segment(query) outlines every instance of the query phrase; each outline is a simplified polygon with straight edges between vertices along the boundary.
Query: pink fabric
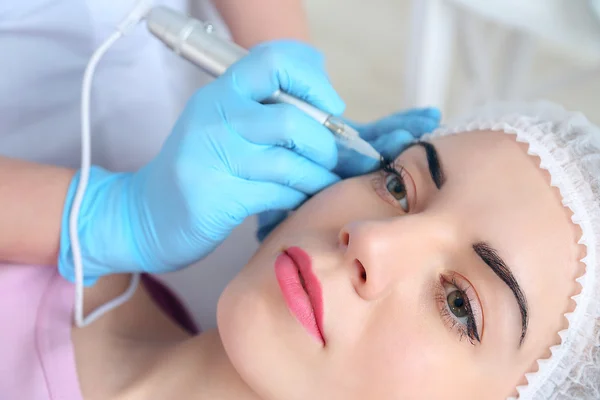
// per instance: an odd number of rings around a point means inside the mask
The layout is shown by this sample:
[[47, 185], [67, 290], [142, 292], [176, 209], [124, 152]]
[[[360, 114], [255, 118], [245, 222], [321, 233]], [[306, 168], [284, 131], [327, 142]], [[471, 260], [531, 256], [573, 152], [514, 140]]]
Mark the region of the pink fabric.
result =
[[[61, 277], [56, 268], [48, 266], [16, 266], [0, 264], [0, 400], [82, 400], [71, 339], [72, 314], [74, 305], [74, 286]], [[156, 303], [176, 322], [193, 335], [200, 331], [186, 309], [175, 295], [157, 280], [147, 276], [142, 276], [142, 282]]]
[[82, 396], [79, 387], [70, 335], [74, 291], [74, 287], [60, 276], [55, 268], [49, 267], [0, 265], [0, 323], [2, 327], [0, 335], [0, 395], [1, 399], [46, 400], [81, 400]]

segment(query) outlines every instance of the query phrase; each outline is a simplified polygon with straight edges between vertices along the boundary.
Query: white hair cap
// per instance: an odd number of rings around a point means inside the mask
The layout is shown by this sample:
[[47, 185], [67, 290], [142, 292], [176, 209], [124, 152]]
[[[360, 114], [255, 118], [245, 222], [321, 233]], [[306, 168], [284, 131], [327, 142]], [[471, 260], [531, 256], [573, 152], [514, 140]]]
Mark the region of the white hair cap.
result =
[[438, 129], [425, 137], [429, 138], [471, 131], [489, 130], [514, 134], [518, 142], [529, 144], [528, 153], [540, 157], [540, 166], [549, 172], [552, 185], [558, 188], [562, 197], [562, 203], [572, 211], [572, 221], [581, 227], [582, 235], [578, 242], [586, 247], [586, 256], [581, 260], [585, 265], [585, 273], [577, 279], [582, 288], [581, 292], [572, 297], [576, 303], [574, 310], [565, 314], [568, 324], [567, 328], [559, 332], [561, 343], [550, 348], [551, 354], [550, 358], [537, 360], [538, 371], [525, 374], [528, 383], [517, 387], [518, 398], [527, 400], [600, 399], [600, 184], [600, 129], [591, 123], [580, 113], [568, 112], [562, 107], [546, 101], [531, 103], [500, 102], [487, 105]]

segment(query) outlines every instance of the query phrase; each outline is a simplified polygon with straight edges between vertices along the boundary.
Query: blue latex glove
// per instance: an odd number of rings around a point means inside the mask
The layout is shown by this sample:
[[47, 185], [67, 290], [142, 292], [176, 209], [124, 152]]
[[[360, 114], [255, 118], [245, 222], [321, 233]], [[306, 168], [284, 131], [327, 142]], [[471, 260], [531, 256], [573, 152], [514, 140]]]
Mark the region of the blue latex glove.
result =
[[[301, 98], [335, 115], [343, 113], [344, 105], [326, 77], [322, 55], [311, 47], [294, 41], [278, 41], [258, 46], [218, 79], [201, 89], [192, 97], [157, 157], [136, 173], [113, 173], [97, 168], [93, 169], [79, 219], [79, 235], [83, 254], [85, 285], [92, 284], [99, 276], [123, 272], [143, 272], [159, 273], [180, 269], [204, 257], [225, 239], [246, 217], [270, 209], [295, 209], [311, 195], [338, 181], [339, 177], [331, 171], [337, 163], [337, 150], [335, 140], [329, 131], [295, 107], [283, 104], [266, 105], [260, 104], [278, 89]], [[78, 176], [72, 182], [65, 206], [59, 261], [59, 272], [69, 280], [74, 281], [72, 257], [68, 229], [68, 218]]]
[[[359, 124], [346, 120], [346, 122], [357, 130], [362, 138], [369, 142], [383, 156], [394, 159], [409, 144], [426, 133], [430, 132], [439, 126], [441, 114], [437, 108], [423, 108], [421, 109], [413, 109], [393, 114], [371, 123]], [[342, 147], [338, 148], [339, 159], [334, 172], [343, 179], [360, 175], [374, 171], [380, 166], [379, 161], [365, 156], [354, 151]], [[262, 241], [281, 222], [287, 217], [288, 212], [284, 210], [271, 210], [259, 214], [258, 221], [257, 240]]]

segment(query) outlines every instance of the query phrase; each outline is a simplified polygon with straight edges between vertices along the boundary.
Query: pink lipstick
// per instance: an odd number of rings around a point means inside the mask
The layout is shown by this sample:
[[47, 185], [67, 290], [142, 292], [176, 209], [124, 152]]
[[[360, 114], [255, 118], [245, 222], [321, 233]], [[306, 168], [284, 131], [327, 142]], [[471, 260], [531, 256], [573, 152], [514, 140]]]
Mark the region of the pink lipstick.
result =
[[309, 334], [320, 342], [325, 346], [325, 341], [322, 328], [323, 320], [323, 301], [321, 285], [318, 279], [312, 270], [311, 261], [310, 257], [305, 251], [298, 247], [290, 247], [280, 254], [277, 258], [274, 265], [276, 277], [288, 308]]

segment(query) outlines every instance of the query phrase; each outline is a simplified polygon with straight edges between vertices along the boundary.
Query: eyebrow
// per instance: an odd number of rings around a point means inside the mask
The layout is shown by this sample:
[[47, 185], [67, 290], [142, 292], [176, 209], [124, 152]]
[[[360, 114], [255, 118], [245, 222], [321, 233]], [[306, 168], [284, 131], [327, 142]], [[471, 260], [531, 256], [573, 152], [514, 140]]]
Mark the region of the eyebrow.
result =
[[511, 290], [516, 298], [521, 316], [522, 325], [519, 346], [519, 348], [522, 344], [526, 334], [528, 325], [528, 308], [526, 298], [510, 269], [495, 249], [491, 247], [488, 243], [482, 242], [478, 242], [473, 245], [473, 249], [478, 255], [492, 270]]
[[428, 165], [428, 167], [432, 180], [437, 188], [437, 189], [441, 189], [446, 180], [444, 171], [441, 164], [438, 153], [434, 145], [428, 142], [422, 141], [416, 141], [409, 145], [407, 149], [414, 146], [419, 146], [425, 149]]

